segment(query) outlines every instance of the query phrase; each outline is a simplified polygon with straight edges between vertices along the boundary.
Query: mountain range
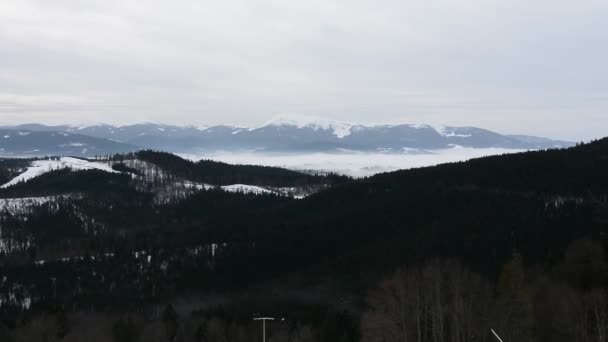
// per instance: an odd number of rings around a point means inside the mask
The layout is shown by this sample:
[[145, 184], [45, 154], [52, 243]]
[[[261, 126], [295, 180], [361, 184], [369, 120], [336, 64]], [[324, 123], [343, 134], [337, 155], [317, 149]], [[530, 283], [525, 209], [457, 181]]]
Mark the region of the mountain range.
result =
[[222, 125], [208, 127], [178, 126], [150, 123], [144, 123], [125, 126], [117, 126], [105, 124], [76, 126], [72, 125], [49, 126], [40, 124], [28, 124], [0, 127], [0, 154], [17, 156], [54, 155], [67, 155], [88, 156], [121, 153], [143, 149], [151, 149], [182, 153], [237, 150], [279, 152], [325, 152], [348, 151], [403, 153], [425, 153], [430, 150], [444, 149], [459, 146], [474, 148], [543, 149], [573, 146], [571, 142], [521, 135], [505, 135], [481, 128], [471, 127], [455, 127], [419, 124], [367, 125], [317, 118], [290, 116], [276, 118], [258, 127], [242, 127]]

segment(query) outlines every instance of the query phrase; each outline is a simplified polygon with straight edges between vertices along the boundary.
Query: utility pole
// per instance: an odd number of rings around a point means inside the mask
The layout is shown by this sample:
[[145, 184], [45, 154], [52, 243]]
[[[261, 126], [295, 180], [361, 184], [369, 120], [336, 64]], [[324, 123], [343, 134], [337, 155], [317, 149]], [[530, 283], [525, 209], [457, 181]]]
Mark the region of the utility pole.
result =
[[494, 335], [500, 342], [504, 342], [499, 336], [493, 329], [490, 329], [491, 331]]
[[252, 320], [261, 321], [262, 321], [263, 329], [263, 342], [266, 342], [266, 321], [271, 321], [275, 320], [274, 318], [270, 317], [257, 317], [259, 318], [255, 318]]

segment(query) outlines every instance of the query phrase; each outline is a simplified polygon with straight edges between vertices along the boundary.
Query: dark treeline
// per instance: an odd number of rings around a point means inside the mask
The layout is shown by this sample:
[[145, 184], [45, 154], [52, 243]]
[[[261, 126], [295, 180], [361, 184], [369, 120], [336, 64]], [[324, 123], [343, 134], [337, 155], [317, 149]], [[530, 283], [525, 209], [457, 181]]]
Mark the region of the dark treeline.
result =
[[[255, 316], [273, 314], [278, 320], [268, 323], [268, 341], [419, 341], [495, 341], [489, 329], [497, 331], [505, 341], [602, 341], [608, 321], [608, 282], [605, 246], [587, 239], [573, 242], [554, 265], [543, 270], [536, 265], [526, 267], [519, 253], [514, 253], [502, 266], [497, 277], [489, 278], [453, 260], [433, 260], [400, 268], [377, 282], [365, 295], [355, 311], [344, 305], [328, 306], [307, 298], [285, 300], [286, 290], [230, 292], [180, 300], [167, 300], [156, 303], [146, 301], [124, 309], [91, 310], [82, 307], [86, 302], [80, 300], [72, 306], [66, 301], [63, 306], [42, 310], [38, 313], [9, 306], [2, 309], [6, 318], [0, 326], [0, 337], [5, 341], [222, 341], [246, 342], [260, 338], [260, 325], [252, 320]], [[54, 281], [66, 276], [70, 271], [66, 268], [64, 274], [58, 269], [48, 285], [50, 297], [61, 285]], [[115, 306], [113, 295], [99, 290], [98, 297], [110, 301], [107, 306]], [[106, 270], [99, 270], [111, 277], [113, 267], [124, 267], [123, 263], [117, 262]], [[84, 286], [79, 281], [71, 287]], [[130, 291], [135, 295], [139, 292], [135, 288]], [[77, 268], [79, 264], [70, 264], [71, 268]], [[137, 272], [136, 266], [130, 272]]]
[[480, 158], [461, 163], [439, 165], [435, 167], [401, 171], [378, 175], [370, 179], [370, 183], [376, 186], [387, 183], [394, 185], [409, 186], [470, 187], [483, 188], [536, 194], [570, 196], [582, 196], [588, 194], [594, 194], [605, 195], [608, 191], [608, 179], [603, 176], [603, 171], [608, 170], [608, 140], [604, 139], [587, 144], [581, 144], [574, 148], [537, 151]]
[[[150, 193], [141, 191], [127, 174], [103, 175], [92, 172], [55, 172], [4, 191], [13, 196], [47, 186], [81, 194], [46, 203], [20, 213], [4, 211], [0, 223], [2, 239], [19, 248], [11, 248], [0, 260], [0, 318], [14, 338], [41, 325], [50, 333], [66, 318], [72, 330], [61, 338], [74, 338], [91, 316], [102, 321], [109, 340], [141, 341], [150, 327], [165, 324], [161, 312], [172, 302], [177, 315], [171, 326], [176, 330], [163, 340], [241, 341], [230, 333], [241, 330], [249, 337], [253, 314], [285, 314], [288, 322], [276, 340], [298, 340], [300, 326], [311, 341], [490, 341], [489, 328], [494, 328], [508, 341], [603, 341], [608, 322], [605, 234], [608, 223], [608, 139], [565, 150], [552, 150], [486, 158], [430, 168], [396, 172], [341, 184], [301, 200], [278, 196], [227, 193], [216, 190], [199, 190], [177, 201], [159, 204]], [[191, 331], [206, 330], [212, 320], [219, 320], [224, 335], [192, 335]]]

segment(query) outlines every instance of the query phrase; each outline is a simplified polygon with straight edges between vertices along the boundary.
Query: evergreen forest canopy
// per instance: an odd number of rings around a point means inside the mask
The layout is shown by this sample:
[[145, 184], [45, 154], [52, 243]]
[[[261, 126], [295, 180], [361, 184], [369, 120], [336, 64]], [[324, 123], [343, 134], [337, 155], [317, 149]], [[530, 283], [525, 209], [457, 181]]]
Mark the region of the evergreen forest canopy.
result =
[[[18, 209], [5, 205], [0, 214], [0, 321], [0, 340], [22, 341], [54, 340], [147, 341], [152, 337], [165, 341], [250, 341], [260, 330], [251, 320], [256, 313], [286, 318], [271, 325], [270, 339], [278, 341], [493, 341], [489, 328], [495, 328], [506, 341], [601, 341], [608, 326], [608, 285], [605, 235], [608, 221], [608, 138], [570, 148], [511, 154], [425, 168], [386, 173], [359, 180], [333, 175], [312, 175], [276, 168], [225, 164], [208, 161], [191, 162], [167, 153], [147, 151], [106, 158], [116, 172], [56, 170], [0, 191], [3, 201], [23, 199]], [[9, 180], [27, 165], [27, 161], [1, 160], [0, 180]], [[217, 187], [232, 184], [249, 184], [276, 190], [268, 193], [232, 193]], [[300, 200], [279, 189], [306, 193]], [[191, 184], [210, 184], [214, 187], [196, 187]]]

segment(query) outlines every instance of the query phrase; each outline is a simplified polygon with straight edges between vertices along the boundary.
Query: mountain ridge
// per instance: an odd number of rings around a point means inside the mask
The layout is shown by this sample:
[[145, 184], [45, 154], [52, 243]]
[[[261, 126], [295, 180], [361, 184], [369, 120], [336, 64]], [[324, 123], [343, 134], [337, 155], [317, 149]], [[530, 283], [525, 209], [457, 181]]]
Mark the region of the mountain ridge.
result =
[[[274, 118], [258, 127], [247, 127], [224, 125], [197, 127], [147, 123], [119, 126], [106, 124], [84, 125], [64, 125], [50, 126], [34, 123], [12, 126], [0, 127], [0, 129], [27, 132], [65, 134], [73, 134], [107, 140], [97, 142], [104, 145], [119, 143], [129, 146], [115, 146], [119, 150], [110, 152], [122, 153], [128, 148], [151, 149], [182, 153], [230, 150], [298, 152], [328, 152], [346, 150], [369, 152], [381, 152], [401, 153], [413, 150], [438, 150], [460, 146], [474, 148], [502, 148], [523, 150], [557, 148], [573, 146], [572, 142], [556, 140], [541, 137], [521, 135], [504, 135], [483, 128], [420, 124], [396, 124], [368, 125], [314, 117], [294, 116], [283, 116]], [[33, 144], [29, 142], [28, 149], [23, 148], [21, 152], [31, 151]], [[0, 148], [4, 147], [0, 139]]]

